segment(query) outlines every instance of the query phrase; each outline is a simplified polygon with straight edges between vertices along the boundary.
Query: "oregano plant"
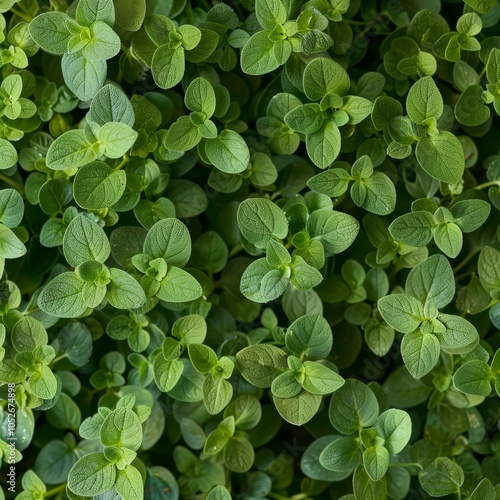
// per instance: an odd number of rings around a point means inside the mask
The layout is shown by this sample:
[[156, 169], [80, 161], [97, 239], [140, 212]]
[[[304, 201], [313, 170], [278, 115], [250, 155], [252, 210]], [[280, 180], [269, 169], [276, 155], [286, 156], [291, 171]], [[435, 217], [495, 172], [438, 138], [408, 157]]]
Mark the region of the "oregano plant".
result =
[[231, 500], [309, 500], [500, 499], [500, 92], [500, 0], [0, 0], [0, 500]]

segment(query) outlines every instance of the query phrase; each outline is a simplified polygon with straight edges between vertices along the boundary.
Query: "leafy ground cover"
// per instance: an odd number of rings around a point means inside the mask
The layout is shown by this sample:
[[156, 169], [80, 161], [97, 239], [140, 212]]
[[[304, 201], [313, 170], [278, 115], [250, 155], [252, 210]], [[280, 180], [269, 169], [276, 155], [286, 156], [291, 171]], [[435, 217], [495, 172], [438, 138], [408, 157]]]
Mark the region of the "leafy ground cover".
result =
[[500, 497], [500, 126], [500, 5], [498, 0], [187, 0], [0, 0], [0, 498], [69, 500], [288, 499], [395, 500], [429, 498], [492, 500]]

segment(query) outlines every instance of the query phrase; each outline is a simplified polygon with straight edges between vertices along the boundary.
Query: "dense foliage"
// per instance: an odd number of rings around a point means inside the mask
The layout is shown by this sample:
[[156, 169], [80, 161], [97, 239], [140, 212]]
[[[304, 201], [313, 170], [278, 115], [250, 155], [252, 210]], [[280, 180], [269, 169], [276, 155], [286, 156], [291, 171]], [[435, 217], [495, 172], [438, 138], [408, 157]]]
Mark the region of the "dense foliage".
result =
[[73, 500], [276, 499], [396, 500], [438, 497], [492, 500], [500, 496], [500, 119], [500, 3], [496, 0], [203, 0], [0, 0], [0, 462], [0, 498]]

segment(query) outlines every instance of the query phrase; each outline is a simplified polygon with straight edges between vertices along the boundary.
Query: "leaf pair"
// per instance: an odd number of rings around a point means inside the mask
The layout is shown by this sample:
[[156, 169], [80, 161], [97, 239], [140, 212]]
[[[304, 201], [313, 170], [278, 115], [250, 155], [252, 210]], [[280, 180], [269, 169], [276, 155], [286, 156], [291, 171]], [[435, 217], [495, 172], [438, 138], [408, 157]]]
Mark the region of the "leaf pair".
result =
[[355, 181], [351, 186], [350, 195], [355, 204], [372, 213], [379, 215], [387, 215], [394, 210], [396, 203], [396, 191], [394, 185], [387, 175], [382, 172], [374, 171], [372, 162], [367, 155], [362, 155], [353, 165], [350, 171], [350, 176], [346, 169], [347, 165], [339, 162], [337, 167], [333, 167], [309, 179], [307, 185], [315, 191], [334, 198], [342, 196], [347, 190], [350, 182]]
[[69, 264], [75, 268], [75, 272], [64, 272], [58, 275], [45, 286], [38, 299], [38, 304], [43, 311], [56, 317], [73, 318], [80, 316], [89, 308], [95, 308], [105, 299], [118, 309], [137, 309], [145, 303], [146, 297], [139, 283], [127, 273], [119, 269], [106, 267], [104, 263], [109, 256], [111, 249], [106, 235], [100, 226], [84, 215], [79, 215], [72, 220], [65, 231], [63, 242], [63, 252]]
[[490, 213], [490, 204], [482, 200], [477, 199], [459, 201], [449, 208], [443, 207], [437, 207], [425, 200], [417, 201], [412, 205], [412, 212], [399, 217], [393, 221], [389, 228], [390, 233], [395, 240], [416, 247], [421, 247], [426, 245], [433, 239], [440, 250], [449, 257], [454, 258], [458, 256], [463, 246], [463, 233], [473, 232], [484, 224]]
[[378, 300], [378, 309], [384, 320], [397, 331], [405, 334], [401, 346], [401, 353], [406, 366], [414, 378], [420, 379], [432, 370], [439, 361], [441, 351], [451, 354], [466, 354], [475, 348], [479, 339], [477, 330], [470, 322], [459, 316], [439, 313], [439, 309], [443, 308], [453, 299], [455, 288], [453, 272], [447, 259], [439, 254], [429, 258], [411, 270], [406, 281], [405, 293], [392, 294]]
[[87, 101], [93, 98], [104, 84], [107, 72], [106, 60], [111, 59], [119, 53], [121, 44], [120, 39], [113, 29], [115, 17], [114, 5], [112, 0], [104, 0], [99, 3], [100, 8], [96, 9], [91, 0], [82, 0], [76, 10], [76, 21], [63, 12], [56, 11], [43, 13], [36, 17], [30, 24], [30, 35], [43, 50], [49, 53], [63, 56], [61, 62], [64, 80], [69, 89], [82, 101]]
[[379, 415], [379, 406], [376, 398], [370, 388], [353, 379], [349, 379], [342, 388], [337, 391], [332, 398], [329, 410], [329, 416], [332, 424], [339, 432], [354, 436], [344, 437], [338, 437], [321, 452], [319, 459], [322, 466], [329, 470], [337, 472], [347, 472], [351, 473], [362, 463], [367, 474], [372, 481], [380, 481], [387, 473], [391, 455], [395, 455], [401, 452], [410, 439], [412, 427], [409, 415], [403, 410], [393, 409], [387, 410]]

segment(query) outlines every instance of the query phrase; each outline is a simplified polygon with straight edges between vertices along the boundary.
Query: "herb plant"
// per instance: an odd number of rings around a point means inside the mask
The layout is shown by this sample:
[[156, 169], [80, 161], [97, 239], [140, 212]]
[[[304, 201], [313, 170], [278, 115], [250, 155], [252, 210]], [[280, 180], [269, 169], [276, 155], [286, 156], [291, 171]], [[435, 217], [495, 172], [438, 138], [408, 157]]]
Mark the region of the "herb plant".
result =
[[429, 498], [492, 500], [500, 497], [500, 79], [500, 2], [496, 0], [0, 0], [0, 498], [70, 500], [285, 499], [395, 500]]

